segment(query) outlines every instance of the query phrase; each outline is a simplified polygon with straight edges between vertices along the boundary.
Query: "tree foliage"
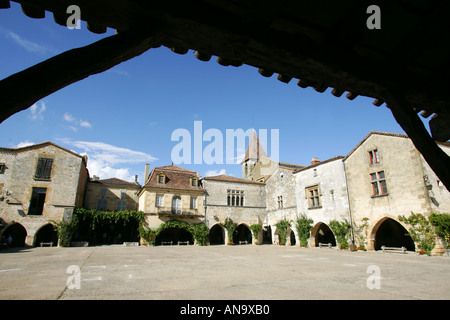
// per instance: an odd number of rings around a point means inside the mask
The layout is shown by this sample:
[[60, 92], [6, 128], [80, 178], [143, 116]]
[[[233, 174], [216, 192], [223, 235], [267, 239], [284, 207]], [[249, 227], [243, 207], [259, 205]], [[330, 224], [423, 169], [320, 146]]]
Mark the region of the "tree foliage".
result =
[[256, 241], [258, 241], [259, 235], [262, 230], [262, 225], [260, 224], [253, 224], [249, 227], [252, 232], [253, 236], [254, 237]]
[[227, 217], [224, 223], [220, 223], [220, 225], [224, 227], [227, 230], [229, 242], [232, 242], [233, 237], [237, 227], [237, 224], [233, 222], [233, 220], [229, 217]]
[[284, 244], [286, 243], [287, 233], [288, 228], [291, 226], [291, 223], [285, 219], [283, 219], [276, 223], [275, 225], [277, 229], [279, 237], [279, 240], [280, 244]]
[[308, 218], [306, 215], [302, 215], [297, 219], [296, 223], [296, 227], [298, 235], [300, 239], [300, 245], [306, 247], [308, 243], [308, 240], [310, 236], [310, 233], [313, 227], [313, 220]]

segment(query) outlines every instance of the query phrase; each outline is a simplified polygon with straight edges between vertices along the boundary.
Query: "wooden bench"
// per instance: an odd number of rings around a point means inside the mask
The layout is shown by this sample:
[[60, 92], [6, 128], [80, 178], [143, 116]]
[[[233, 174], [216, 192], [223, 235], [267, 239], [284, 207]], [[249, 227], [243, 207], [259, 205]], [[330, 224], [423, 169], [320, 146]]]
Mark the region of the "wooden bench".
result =
[[239, 245], [244, 244], [248, 244], [248, 241], [239, 241]]
[[321, 248], [322, 247], [326, 247], [331, 248], [332, 246], [332, 244], [330, 243], [319, 243], [319, 247]]
[[397, 252], [406, 253], [406, 248], [402, 246], [403, 247], [387, 247], [383, 245], [381, 248], [383, 251], [383, 253], [390, 252]]
[[189, 245], [189, 241], [178, 241], [178, 245], [182, 244]]
[[172, 246], [173, 244], [173, 242], [171, 241], [163, 241], [162, 240], [161, 245], [168, 245]]
[[49, 246], [52, 247], [53, 246], [53, 242], [41, 242], [40, 245], [41, 247], [45, 246]]

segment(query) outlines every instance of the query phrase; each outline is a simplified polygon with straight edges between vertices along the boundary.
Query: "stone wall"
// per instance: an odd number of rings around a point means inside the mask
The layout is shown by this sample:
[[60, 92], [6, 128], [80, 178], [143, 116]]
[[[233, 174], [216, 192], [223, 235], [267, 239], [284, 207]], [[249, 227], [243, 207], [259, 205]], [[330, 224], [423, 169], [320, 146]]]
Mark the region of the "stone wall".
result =
[[[299, 216], [304, 215], [313, 220], [313, 225], [316, 226], [322, 223], [328, 224], [333, 220], [341, 221], [345, 220], [350, 221], [346, 181], [342, 157], [337, 157], [305, 168], [299, 171], [294, 174], [296, 185], [295, 191], [297, 204], [297, 212]], [[320, 205], [313, 207], [309, 201], [307, 193], [310, 187], [318, 187], [319, 193]], [[315, 235], [313, 231], [309, 244], [314, 245], [314, 239]]]
[[[116, 210], [117, 206], [117, 200], [126, 200], [126, 210], [138, 210], [138, 199], [137, 195], [140, 189], [140, 186], [114, 185], [101, 184], [94, 182], [89, 182], [87, 186], [86, 195], [84, 205], [85, 208], [90, 209], [97, 209], [97, 203], [98, 199], [107, 199], [107, 210]], [[106, 189], [105, 196], [102, 195], [102, 189]], [[121, 192], [123, 189], [125, 193], [123, 197], [121, 197]]]
[[[374, 249], [376, 231], [380, 224], [387, 218], [395, 220], [408, 230], [410, 228], [398, 220], [399, 215], [409, 216], [411, 212], [423, 214], [427, 216], [433, 212], [446, 211], [449, 207], [450, 201], [449, 193], [444, 188], [439, 186], [436, 177], [412, 143], [410, 139], [404, 135], [372, 133], [368, 135], [359, 146], [352, 151], [345, 159], [346, 174], [349, 192], [350, 206], [355, 223], [360, 223], [364, 217], [368, 218], [367, 236], [368, 240], [368, 249]], [[371, 183], [371, 174], [382, 171], [385, 173], [387, 193], [379, 196], [374, 195]], [[370, 164], [369, 150], [378, 150], [379, 158], [379, 163]], [[433, 202], [430, 198], [435, 197]], [[431, 190], [428, 185], [432, 186]]]
[[[203, 186], [206, 190], [205, 211], [206, 223], [209, 229], [219, 223], [224, 223], [226, 218], [231, 218], [237, 224], [244, 224], [247, 226], [254, 224], [262, 224], [266, 215], [266, 200], [265, 187], [263, 183], [241, 182], [236, 182], [209, 180], [203, 180]], [[227, 203], [227, 190], [243, 190], [245, 199], [243, 206], [229, 206]]]
[[[50, 143], [45, 143], [34, 146], [16, 149], [0, 149], [0, 163], [5, 163], [5, 170], [0, 176], [0, 183], [2, 191], [2, 201], [0, 201], [0, 210], [1, 218], [5, 224], [20, 223], [27, 231], [26, 244], [33, 245], [36, 232], [43, 226], [48, 224], [52, 221], [59, 222], [64, 219], [70, 220], [74, 207], [83, 202], [87, 173], [85, 159], [81, 156]], [[45, 200], [42, 215], [28, 215], [33, 187], [46, 188]], [[39, 157], [53, 159], [50, 178], [46, 180], [34, 178]]]

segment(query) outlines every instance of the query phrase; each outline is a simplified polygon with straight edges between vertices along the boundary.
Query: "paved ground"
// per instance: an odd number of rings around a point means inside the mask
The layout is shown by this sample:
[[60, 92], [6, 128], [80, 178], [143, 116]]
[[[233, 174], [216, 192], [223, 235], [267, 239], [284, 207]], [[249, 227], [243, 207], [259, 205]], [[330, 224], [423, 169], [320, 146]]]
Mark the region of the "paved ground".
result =
[[[222, 300], [245, 299], [256, 300], [289, 299], [450, 299], [450, 257], [437, 257], [419, 256], [414, 253], [407, 254], [372, 252], [350, 252], [324, 248], [281, 247], [268, 245], [258, 246], [221, 246], [199, 247], [195, 246], [165, 247], [134, 247], [110, 246], [79, 248], [35, 248], [18, 251], [0, 251], [0, 299], [171, 299], [176, 300], [195, 299], [204, 300], [217, 299]], [[69, 266], [80, 267], [79, 277], [67, 272]], [[66, 282], [72, 276], [72, 281]]]

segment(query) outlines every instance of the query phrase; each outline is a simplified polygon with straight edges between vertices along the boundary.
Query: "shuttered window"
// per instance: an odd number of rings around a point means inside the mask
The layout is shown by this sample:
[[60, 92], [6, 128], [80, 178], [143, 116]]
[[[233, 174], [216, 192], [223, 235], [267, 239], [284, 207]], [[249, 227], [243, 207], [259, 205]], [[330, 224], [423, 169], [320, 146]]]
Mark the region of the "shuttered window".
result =
[[35, 174], [35, 178], [38, 179], [50, 180], [53, 159], [45, 158], [39, 158]]

